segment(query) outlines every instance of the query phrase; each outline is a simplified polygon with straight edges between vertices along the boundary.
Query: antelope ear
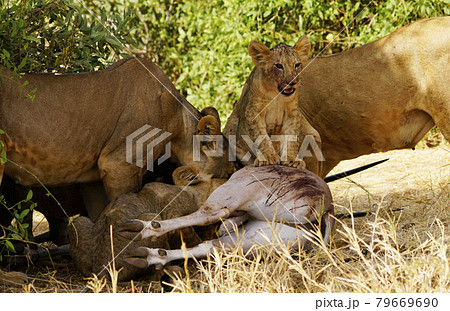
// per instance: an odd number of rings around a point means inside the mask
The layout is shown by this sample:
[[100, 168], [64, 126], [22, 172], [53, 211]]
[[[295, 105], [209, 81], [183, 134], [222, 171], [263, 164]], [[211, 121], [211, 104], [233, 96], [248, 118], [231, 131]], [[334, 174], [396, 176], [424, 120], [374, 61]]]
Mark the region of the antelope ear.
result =
[[310, 50], [310, 41], [308, 37], [304, 36], [298, 40], [294, 47], [294, 49], [298, 54], [302, 61], [306, 61], [308, 58]]
[[262, 43], [258, 41], [252, 41], [249, 45], [249, 54], [252, 58], [252, 60], [256, 67], [264, 67], [267, 62], [272, 53], [273, 52]]
[[199, 136], [200, 135], [219, 135], [221, 134], [220, 125], [220, 120], [216, 119], [215, 117], [211, 115], [207, 115], [200, 119], [200, 120], [197, 126]]
[[173, 179], [175, 185], [184, 186], [197, 184], [203, 180], [199, 177], [199, 172], [196, 167], [192, 166], [182, 166], [175, 169], [172, 175]]

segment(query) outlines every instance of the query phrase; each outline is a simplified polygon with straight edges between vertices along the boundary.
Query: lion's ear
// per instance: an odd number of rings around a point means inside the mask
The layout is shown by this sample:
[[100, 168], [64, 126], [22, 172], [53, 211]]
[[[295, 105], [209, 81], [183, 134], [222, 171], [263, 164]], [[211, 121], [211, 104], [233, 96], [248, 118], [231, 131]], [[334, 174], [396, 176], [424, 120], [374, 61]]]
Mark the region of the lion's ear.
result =
[[300, 58], [304, 61], [306, 61], [308, 58], [310, 50], [310, 41], [308, 37], [304, 36], [298, 40], [294, 47], [295, 51], [297, 52]]
[[197, 126], [199, 136], [200, 135], [219, 135], [221, 134], [220, 127], [220, 121], [213, 116], [211, 115], [207, 115], [200, 119], [200, 120]]
[[175, 185], [184, 186], [196, 184], [200, 182], [201, 182], [201, 178], [199, 176], [199, 171], [193, 166], [182, 166], [175, 169], [172, 175], [173, 180]]
[[[197, 126], [198, 131], [198, 135], [203, 135], [205, 140], [201, 144], [203, 151], [208, 150], [215, 150], [217, 146], [217, 136], [221, 135], [221, 130], [220, 121], [218, 113], [211, 113], [216, 116], [211, 115], [207, 115], [201, 118]], [[218, 112], [215, 109], [213, 110]], [[204, 112], [205, 108], [202, 112]]]
[[249, 54], [252, 58], [253, 62], [254, 63], [256, 67], [264, 67], [267, 62], [272, 53], [273, 52], [262, 43], [258, 41], [252, 41], [249, 45]]
[[207, 106], [209, 107], [205, 107], [201, 112], [202, 116], [208, 116], [208, 115], [212, 116], [218, 121], [219, 125], [219, 129], [221, 128], [219, 112], [218, 113], [217, 109], [211, 106]]

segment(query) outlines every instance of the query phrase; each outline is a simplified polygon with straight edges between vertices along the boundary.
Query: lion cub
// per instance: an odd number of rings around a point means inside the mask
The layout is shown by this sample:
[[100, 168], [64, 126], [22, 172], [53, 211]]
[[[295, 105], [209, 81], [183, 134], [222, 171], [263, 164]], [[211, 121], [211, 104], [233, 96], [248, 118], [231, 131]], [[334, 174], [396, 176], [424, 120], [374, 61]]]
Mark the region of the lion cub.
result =
[[272, 49], [257, 41], [252, 41], [249, 46], [249, 53], [255, 66], [245, 85], [240, 98], [235, 107], [228, 121], [223, 134], [230, 139], [230, 135], [236, 135], [236, 145], [237, 157], [245, 166], [254, 162], [255, 166], [272, 165], [278, 164], [295, 167], [304, 168], [306, 163], [297, 157], [300, 144], [298, 137], [301, 131], [302, 123], [307, 122], [301, 114], [297, 103], [296, 85], [298, 76], [307, 60], [310, 49], [310, 40], [306, 37], [301, 37], [294, 47], [284, 44], [279, 44]]

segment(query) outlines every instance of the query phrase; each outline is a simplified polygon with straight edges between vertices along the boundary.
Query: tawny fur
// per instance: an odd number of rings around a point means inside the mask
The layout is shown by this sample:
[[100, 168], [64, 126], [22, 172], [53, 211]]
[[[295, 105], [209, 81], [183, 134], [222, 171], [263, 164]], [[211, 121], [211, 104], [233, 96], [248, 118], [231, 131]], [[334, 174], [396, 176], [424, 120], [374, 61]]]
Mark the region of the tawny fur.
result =
[[324, 176], [341, 161], [376, 152], [383, 152], [394, 149], [413, 148], [435, 124], [448, 141], [450, 138], [450, 17], [439, 17], [418, 21], [404, 27], [381, 39], [351, 50], [339, 54], [317, 58], [309, 61], [301, 75], [298, 85], [298, 104], [302, 113], [319, 133], [322, 141], [322, 151], [326, 161], [320, 175]]
[[[1, 66], [2, 87], [0, 91], [0, 128], [6, 132], [0, 139], [4, 141], [7, 158], [32, 172], [46, 185], [59, 185], [102, 181], [110, 201], [121, 194], [138, 191], [141, 186], [142, 177], [146, 170], [147, 156], [144, 151], [143, 168], [126, 162], [126, 137], [146, 124], [172, 134], [167, 140], [153, 148], [154, 159], [164, 154], [167, 141], [171, 141], [171, 160], [181, 165], [194, 165], [202, 172], [220, 177], [230, 175], [235, 167], [226, 157], [207, 157], [202, 153], [200, 162], [193, 161], [193, 135], [198, 133], [197, 125], [202, 115], [180, 95], [164, 73], [151, 61], [144, 59], [124, 59], [102, 71], [76, 74], [25, 74], [19, 81], [11, 71]], [[0, 166], [0, 179], [3, 172], [22, 185], [38, 185], [38, 181], [24, 170], [7, 161], [6, 166]], [[36, 96], [33, 102], [25, 97], [25, 90], [29, 92], [37, 88]], [[22, 90], [17, 83], [29, 82]]]
[[[299, 139], [287, 142], [287, 148], [283, 148], [280, 142], [274, 142], [269, 139], [273, 135], [292, 135], [297, 139], [300, 132], [304, 134], [312, 135], [321, 143], [317, 133], [301, 114], [297, 104], [296, 92], [298, 77], [307, 60], [310, 47], [309, 39], [303, 36], [294, 47], [283, 44], [279, 44], [271, 50], [261, 43], [256, 41], [251, 42], [249, 46], [249, 53], [253, 60], [255, 67], [245, 85], [240, 98], [226, 124], [224, 135], [231, 139], [229, 135], [235, 135], [237, 143], [237, 157], [243, 164], [268, 165], [279, 164], [297, 167], [305, 167], [305, 164], [298, 155], [300, 143]], [[260, 155], [251, 152], [246, 156], [251, 149], [244, 139], [247, 135], [254, 143], [262, 134], [264, 137], [259, 146]], [[307, 167], [314, 171], [318, 171], [317, 164]]]
[[10, 285], [22, 286], [28, 283], [28, 278], [26, 274], [19, 272], [6, 272], [0, 269], [0, 283], [4, 283]]

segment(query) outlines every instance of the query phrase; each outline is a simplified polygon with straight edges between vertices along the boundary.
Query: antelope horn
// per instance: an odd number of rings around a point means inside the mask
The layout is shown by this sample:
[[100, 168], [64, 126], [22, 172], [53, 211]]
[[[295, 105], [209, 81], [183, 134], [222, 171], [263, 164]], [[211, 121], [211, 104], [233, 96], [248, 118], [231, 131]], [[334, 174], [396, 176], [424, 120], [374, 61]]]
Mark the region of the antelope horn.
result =
[[389, 158], [385, 159], [368, 164], [346, 171], [329, 176], [328, 176], [323, 180], [327, 183], [338, 180], [339, 179], [355, 174], [365, 170], [389, 160]]

